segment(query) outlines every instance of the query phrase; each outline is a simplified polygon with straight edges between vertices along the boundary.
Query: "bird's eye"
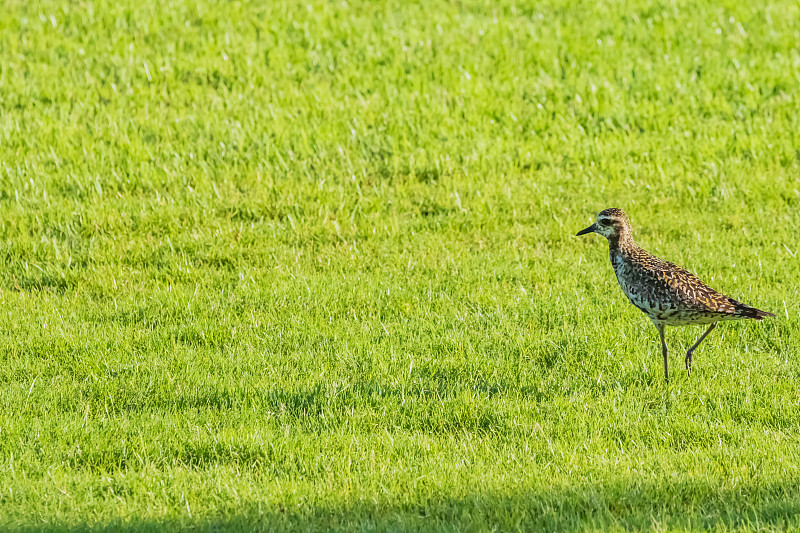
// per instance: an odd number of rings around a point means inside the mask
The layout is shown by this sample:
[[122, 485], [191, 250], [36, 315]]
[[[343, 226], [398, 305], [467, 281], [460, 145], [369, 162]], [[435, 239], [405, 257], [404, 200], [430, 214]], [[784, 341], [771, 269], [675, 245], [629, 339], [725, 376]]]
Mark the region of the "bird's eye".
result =
[[597, 222], [602, 226], [608, 226], [610, 223], [611, 222], [607, 219], [601, 219]]

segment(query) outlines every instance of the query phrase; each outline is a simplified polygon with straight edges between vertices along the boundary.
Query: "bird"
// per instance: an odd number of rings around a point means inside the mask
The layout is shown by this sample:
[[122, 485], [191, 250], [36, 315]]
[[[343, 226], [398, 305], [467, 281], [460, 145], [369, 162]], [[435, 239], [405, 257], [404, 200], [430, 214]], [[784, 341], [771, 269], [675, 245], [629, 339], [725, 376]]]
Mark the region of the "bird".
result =
[[622, 209], [610, 208], [599, 212], [593, 224], [578, 232], [576, 236], [597, 233], [608, 240], [611, 263], [622, 291], [634, 306], [641, 310], [652, 322], [658, 331], [662, 347], [665, 380], [669, 383], [668, 360], [668, 349], [665, 339], [664, 326], [709, 325], [705, 332], [687, 352], [684, 360], [688, 376], [691, 376], [692, 354], [720, 321], [747, 319], [761, 320], [776, 315], [744, 304], [711, 288], [689, 271], [675, 264], [652, 255], [637, 245], [632, 236], [631, 223]]

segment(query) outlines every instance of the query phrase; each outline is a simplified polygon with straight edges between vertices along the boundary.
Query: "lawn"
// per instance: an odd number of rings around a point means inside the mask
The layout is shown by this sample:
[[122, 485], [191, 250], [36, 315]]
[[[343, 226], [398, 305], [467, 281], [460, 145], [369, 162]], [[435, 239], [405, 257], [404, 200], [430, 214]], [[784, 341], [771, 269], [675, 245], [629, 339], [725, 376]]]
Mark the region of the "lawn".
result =
[[[800, 6], [795, 2], [360, 1], [5, 1], [0, 19], [0, 528], [24, 531], [256, 530], [433, 531], [635, 529], [731, 530], [800, 528], [800, 236]], [[692, 377], [682, 372], [684, 352], [703, 331], [701, 327], [668, 328], [673, 380], [665, 384], [657, 329], [620, 293], [602, 237], [574, 237], [606, 206], [626, 209], [642, 247], [690, 269], [720, 291], [778, 316], [772, 320], [722, 323], [696, 351]]]

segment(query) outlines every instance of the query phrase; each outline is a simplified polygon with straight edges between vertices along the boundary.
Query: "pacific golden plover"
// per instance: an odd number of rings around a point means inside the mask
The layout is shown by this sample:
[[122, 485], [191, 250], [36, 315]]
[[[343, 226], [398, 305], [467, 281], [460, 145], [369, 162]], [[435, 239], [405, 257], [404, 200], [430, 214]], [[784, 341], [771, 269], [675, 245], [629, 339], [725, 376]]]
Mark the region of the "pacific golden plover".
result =
[[642, 249], [634, 242], [628, 218], [621, 209], [611, 208], [598, 213], [594, 224], [579, 232], [577, 236], [595, 232], [607, 238], [609, 243], [610, 259], [621, 288], [631, 303], [649, 317], [659, 332], [663, 353], [665, 378], [668, 382], [668, 351], [664, 334], [664, 326], [699, 325], [711, 324], [707, 330], [687, 352], [685, 359], [687, 373], [691, 373], [692, 353], [715, 327], [718, 321], [748, 318], [759, 320], [776, 315], [743, 304], [710, 288], [692, 273], [672, 263], [658, 258]]

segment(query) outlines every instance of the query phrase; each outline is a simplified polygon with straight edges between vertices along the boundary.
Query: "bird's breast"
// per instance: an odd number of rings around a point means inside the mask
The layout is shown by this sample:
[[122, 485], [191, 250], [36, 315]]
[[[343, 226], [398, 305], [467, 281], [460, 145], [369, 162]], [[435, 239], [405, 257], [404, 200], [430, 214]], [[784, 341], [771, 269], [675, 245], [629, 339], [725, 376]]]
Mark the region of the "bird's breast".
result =
[[658, 286], [653, 284], [652, 280], [648, 280], [641, 270], [634, 265], [629, 264], [620, 258], [616, 263], [612, 261], [619, 284], [623, 292], [631, 303], [652, 319], [659, 320], [670, 320], [677, 310], [677, 304], [671, 296], [664, 291], [659, 291]]

